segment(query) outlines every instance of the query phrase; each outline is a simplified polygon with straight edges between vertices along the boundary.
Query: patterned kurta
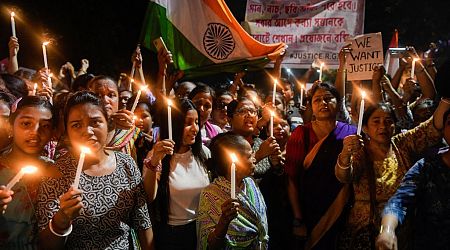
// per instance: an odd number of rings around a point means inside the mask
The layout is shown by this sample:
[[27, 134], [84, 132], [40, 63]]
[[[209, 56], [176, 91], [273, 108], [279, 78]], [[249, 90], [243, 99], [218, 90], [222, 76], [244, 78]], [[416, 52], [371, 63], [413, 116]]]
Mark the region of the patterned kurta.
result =
[[[146, 197], [140, 173], [133, 159], [128, 155], [118, 152], [114, 152], [116, 159], [116, 169], [110, 174], [102, 176], [92, 176], [82, 173], [80, 179], [80, 189], [83, 190], [82, 199], [84, 207], [78, 217], [73, 220], [73, 231], [67, 238], [65, 249], [122, 249], [137, 248], [137, 243], [133, 242], [134, 246], [130, 246], [129, 237], [131, 229], [144, 230], [151, 227], [146, 201]], [[59, 209], [59, 196], [65, 193], [71, 186], [75, 177], [77, 162], [68, 152], [58, 160], [55, 164], [65, 177], [58, 179], [47, 178], [39, 187], [38, 204], [38, 225], [40, 230], [45, 229], [50, 220]]]
[[[397, 135], [392, 138], [392, 152], [388, 157], [381, 161], [375, 161], [373, 165], [376, 181], [376, 197], [377, 211], [375, 211], [377, 226], [379, 225], [381, 212], [388, 199], [394, 194], [402, 179], [408, 170], [421, 156], [430, 147], [439, 143], [443, 135], [434, 126], [432, 117], [430, 119], [413, 129]], [[350, 214], [348, 225], [351, 231], [355, 231], [369, 224], [370, 208], [370, 197], [368, 175], [366, 169], [369, 165], [363, 163], [365, 162], [362, 150], [360, 155], [354, 157], [354, 166], [353, 184], [355, 195], [355, 203]]]
[[[267, 233], [268, 227], [266, 213], [266, 206], [263, 198], [258, 188], [252, 178], [248, 177], [243, 180], [243, 189], [236, 192], [236, 197], [239, 201], [240, 205], [238, 216], [230, 222], [227, 233], [225, 237], [225, 249], [267, 249], [268, 237]], [[221, 207], [224, 202], [229, 199], [231, 194], [230, 189], [230, 182], [223, 177], [219, 177], [201, 192], [197, 223], [198, 249], [207, 249], [207, 244], [208, 235], [213, 231], [219, 220], [221, 215]]]

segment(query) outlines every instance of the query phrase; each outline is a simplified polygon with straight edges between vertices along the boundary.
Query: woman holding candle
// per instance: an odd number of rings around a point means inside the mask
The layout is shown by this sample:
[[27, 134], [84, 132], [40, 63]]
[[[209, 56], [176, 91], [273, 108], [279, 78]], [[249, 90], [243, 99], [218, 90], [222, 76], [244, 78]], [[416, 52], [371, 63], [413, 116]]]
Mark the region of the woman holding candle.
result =
[[[307, 247], [317, 249], [336, 249], [335, 243], [340, 227], [340, 223], [344, 217], [342, 212], [347, 204], [350, 192], [335, 178], [334, 167], [338, 155], [342, 148], [342, 141], [348, 135], [356, 133], [356, 128], [348, 124], [336, 121], [341, 98], [335, 87], [327, 83], [317, 83], [312, 86], [310, 101], [315, 120], [304, 125], [299, 125], [292, 133], [286, 145], [286, 159], [285, 170], [288, 176], [288, 194], [292, 209], [294, 218], [292, 223], [294, 235], [300, 240], [307, 238]], [[323, 223], [324, 219], [328, 223]]]
[[[173, 102], [171, 115], [173, 139], [168, 139], [169, 131], [167, 124], [167, 119], [161, 119], [159, 140], [154, 146], [144, 161], [144, 167], [143, 174], [147, 192], [150, 201], [155, 200], [154, 207], [157, 211], [155, 236], [157, 249], [196, 249], [197, 244], [196, 237], [196, 224], [198, 204], [200, 193], [209, 183], [208, 172], [204, 163], [206, 159], [210, 157], [210, 151], [202, 143], [199, 131], [200, 115], [191, 100], [183, 99], [178, 102]], [[166, 112], [162, 117], [168, 117]]]
[[[12, 139], [11, 147], [0, 158], [0, 236], [1, 234], [0, 245], [0, 249], [37, 249], [37, 221], [35, 215], [35, 209], [37, 201], [37, 193], [39, 183], [42, 177], [49, 176], [57, 177], [61, 174], [49, 167], [50, 159], [41, 156], [44, 150], [45, 144], [50, 140], [53, 130], [55, 124], [51, 110], [52, 108], [49, 102], [38, 97], [31, 96], [24, 98], [18, 102], [17, 109], [13, 112], [9, 118], [10, 124], [9, 135]], [[5, 187], [21, 170], [25, 165], [33, 165], [39, 169], [36, 173], [23, 176], [9, 191]]]
[[[130, 156], [116, 151], [107, 150], [108, 132], [107, 112], [100, 99], [96, 97], [93, 93], [84, 91], [76, 93], [67, 100], [64, 121], [68, 138], [70, 143], [69, 152], [58, 159], [55, 165], [64, 176], [58, 179], [52, 178], [47, 179], [39, 186], [38, 203], [38, 220], [40, 241], [42, 249], [107, 249], [124, 249], [135, 248], [138, 244], [134, 239], [130, 240], [131, 229], [137, 230], [140, 246], [144, 249], [153, 249], [153, 236], [142, 179], [136, 164]], [[86, 154], [80, 177], [79, 188], [73, 187], [77, 169], [77, 159], [83, 146], [88, 147], [91, 153]]]
[[343, 183], [349, 183], [353, 185], [355, 201], [350, 213], [340, 244], [343, 249], [352, 249], [360, 247], [364, 249], [374, 246], [376, 233], [379, 228], [381, 211], [385, 203], [395, 192], [405, 174], [417, 159], [421, 159], [428, 148], [439, 143], [442, 136], [441, 129], [443, 128], [442, 115], [450, 106], [446, 101], [441, 101], [435, 113], [434, 117], [412, 129], [394, 136], [395, 124], [395, 116], [391, 107], [385, 104], [372, 105], [367, 108], [363, 117], [363, 130], [367, 137], [361, 149], [361, 137], [352, 135], [344, 139], [344, 146], [335, 167], [336, 177]]
[[[250, 145], [242, 136], [236, 135], [229, 132], [217, 136], [212, 141], [210, 146], [213, 157], [208, 161], [208, 165], [213, 168], [218, 178], [201, 192], [197, 225], [199, 247], [196, 249], [267, 249], [269, 240], [267, 223], [266, 208], [263, 197], [254, 181], [251, 177], [255, 168], [255, 158]], [[236, 166], [236, 199], [231, 199], [231, 192], [230, 187], [231, 177], [230, 168], [232, 161], [229, 155], [234, 152], [237, 157]]]

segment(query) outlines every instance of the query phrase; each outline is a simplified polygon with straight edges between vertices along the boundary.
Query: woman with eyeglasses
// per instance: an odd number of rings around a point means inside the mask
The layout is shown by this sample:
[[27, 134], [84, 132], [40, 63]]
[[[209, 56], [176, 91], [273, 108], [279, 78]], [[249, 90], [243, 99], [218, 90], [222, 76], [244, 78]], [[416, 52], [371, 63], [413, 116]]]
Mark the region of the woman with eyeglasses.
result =
[[305, 247], [309, 249], [336, 249], [335, 243], [340, 227], [340, 223], [343, 219], [343, 211], [348, 201], [350, 192], [347, 185], [341, 184], [335, 176], [334, 168], [337, 158], [343, 147], [343, 140], [347, 135], [356, 134], [356, 128], [348, 124], [336, 121], [341, 99], [339, 94], [335, 87], [327, 83], [319, 82], [312, 87], [310, 99], [314, 120], [304, 125], [300, 125], [292, 132], [286, 147], [286, 159], [285, 170], [288, 176], [288, 194], [294, 217], [293, 224], [293, 232], [297, 239], [307, 239]]
[[227, 115], [227, 106], [233, 99], [231, 92], [225, 90], [225, 91], [222, 90], [216, 94], [216, 97], [213, 102], [213, 107], [211, 115], [211, 120], [209, 121], [213, 124], [218, 126], [223, 132], [227, 132], [231, 129]]
[[275, 138], [273, 137], [269, 137], [264, 141], [259, 138], [254, 138], [254, 133], [257, 128], [258, 114], [257, 109], [253, 101], [245, 97], [243, 97], [233, 100], [227, 107], [227, 113], [229, 118], [233, 133], [243, 136], [250, 144], [255, 154], [256, 161], [255, 176], [254, 174], [255, 179], [261, 179], [266, 172], [275, 164], [271, 164], [271, 161], [281, 156], [280, 148]]

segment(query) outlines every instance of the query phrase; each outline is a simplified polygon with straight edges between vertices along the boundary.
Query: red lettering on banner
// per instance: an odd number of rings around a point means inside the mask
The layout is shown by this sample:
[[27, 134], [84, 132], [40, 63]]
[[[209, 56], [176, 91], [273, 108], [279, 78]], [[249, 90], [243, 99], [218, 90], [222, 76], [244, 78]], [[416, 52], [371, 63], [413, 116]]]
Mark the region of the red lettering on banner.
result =
[[262, 5], [260, 4], [250, 4], [250, 12], [255, 13], [262, 13]]
[[272, 20], [270, 19], [257, 19], [256, 21], [255, 19], [256, 26], [259, 27], [271, 27], [272, 25]]
[[330, 26], [335, 27], [342, 27], [344, 22], [344, 18], [342, 17], [334, 17], [332, 18], [314, 18], [314, 26], [317, 27], [326, 27]]
[[272, 35], [272, 41], [275, 42], [283, 42], [289, 44], [293, 43], [294, 39], [294, 35], [286, 34], [281, 34], [283, 35], [276, 34], [278, 35]]
[[296, 26], [297, 27], [301, 26], [304, 27], [311, 27], [312, 21], [312, 19], [310, 18], [296, 18], [295, 20], [294, 18], [294, 22]]
[[289, 15], [292, 14], [297, 14], [298, 10], [299, 12], [299, 8], [296, 4], [292, 3], [288, 4], [290, 5], [285, 6], [285, 13]]
[[265, 34], [254, 34], [252, 35], [254, 39], [263, 43], [269, 43], [270, 41], [270, 33], [268, 32], [263, 33]]
[[340, 32], [339, 34], [335, 34], [334, 40], [336, 41], [334, 42], [340, 43], [345, 42], [345, 40], [351, 35], [349, 34], [344, 31]]
[[280, 6], [278, 5], [274, 5], [270, 4], [266, 6], [266, 12], [273, 14], [279, 14], [280, 10]]
[[302, 43], [331, 43], [332, 41], [332, 35], [334, 34], [306, 34], [304, 35], [300, 35], [298, 41]]

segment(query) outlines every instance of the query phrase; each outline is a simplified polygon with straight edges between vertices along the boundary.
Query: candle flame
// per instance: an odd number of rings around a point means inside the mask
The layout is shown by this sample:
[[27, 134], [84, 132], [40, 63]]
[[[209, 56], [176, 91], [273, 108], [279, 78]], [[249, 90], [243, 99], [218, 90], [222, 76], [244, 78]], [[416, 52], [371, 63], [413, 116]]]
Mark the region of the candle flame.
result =
[[235, 153], [231, 153], [230, 157], [231, 157], [233, 163], [236, 163], [238, 161], [237, 157]]
[[30, 174], [35, 173], [38, 169], [37, 167], [33, 166], [29, 165], [31, 166], [26, 166], [21, 169], [22, 172], [26, 174]]
[[167, 101], [168, 106], [172, 106], [172, 102], [169, 98]]
[[39, 86], [38, 85], [37, 83], [34, 83], [34, 87], [35, 89]]
[[288, 68], [285, 70], [289, 73], [291, 73], [291, 70], [292, 69]]
[[305, 88], [304, 84], [300, 83], [300, 88], [303, 89]]
[[420, 60], [419, 58], [413, 58], [413, 61], [416, 62]]
[[49, 76], [51, 78], [53, 78], [53, 73], [50, 73]]
[[15, 12], [11, 12], [11, 17], [14, 17], [15, 16]]
[[274, 111], [272, 109], [270, 112], [271, 117], [274, 117], [275, 115]]
[[131, 83], [134, 83], [134, 79], [132, 77], [131, 79]]
[[90, 148], [83, 146], [81, 146], [81, 152], [87, 154], [91, 153], [91, 152]]
[[47, 40], [45, 43], [44, 41], [42, 45], [44, 46], [47, 46], [49, 43]]
[[366, 96], [366, 92], [364, 91], [361, 92], [361, 97], [364, 99]]
[[142, 85], [140, 89], [142, 90], [140, 91], [144, 91], [148, 88], [147, 87], [146, 85]]
[[325, 65], [323, 62], [319, 65], [322, 67]]

